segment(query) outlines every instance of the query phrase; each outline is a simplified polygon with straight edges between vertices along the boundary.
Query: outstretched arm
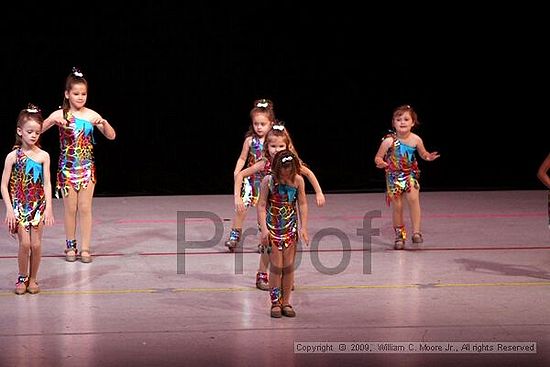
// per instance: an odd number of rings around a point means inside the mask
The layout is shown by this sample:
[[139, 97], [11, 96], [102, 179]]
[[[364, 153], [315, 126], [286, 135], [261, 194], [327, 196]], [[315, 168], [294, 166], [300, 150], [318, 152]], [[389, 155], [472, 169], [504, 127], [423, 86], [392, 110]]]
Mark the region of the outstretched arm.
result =
[[422, 139], [418, 137], [418, 141], [416, 147], [421, 158], [427, 161], [432, 161], [440, 157], [440, 155], [436, 152], [428, 152], [424, 146]]
[[323, 193], [320, 185], [316, 177], [312, 171], [307, 167], [305, 165], [301, 165], [301, 166], [300, 170], [302, 175], [306, 177], [313, 187], [316, 194], [316, 203], [318, 207], [322, 207], [325, 203], [325, 197]]
[[542, 183], [549, 189], [550, 189], [550, 177], [548, 174], [548, 170], [550, 170], [550, 152], [547, 157], [545, 159], [541, 164], [537, 172], [537, 176]]

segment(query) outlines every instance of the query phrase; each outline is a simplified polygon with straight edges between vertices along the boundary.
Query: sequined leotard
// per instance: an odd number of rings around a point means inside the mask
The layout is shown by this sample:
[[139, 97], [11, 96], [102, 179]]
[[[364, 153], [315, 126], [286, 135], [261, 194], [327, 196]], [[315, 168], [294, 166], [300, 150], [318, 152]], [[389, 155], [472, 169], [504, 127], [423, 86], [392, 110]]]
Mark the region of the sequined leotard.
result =
[[15, 216], [19, 225], [24, 227], [27, 232], [31, 226], [36, 227], [43, 221], [46, 204], [44, 189], [44, 184], [43, 165], [31, 159], [19, 147], [16, 154], [16, 159], [11, 172], [9, 184], [9, 191]]
[[[257, 204], [259, 197], [261, 181], [268, 171], [267, 168], [263, 170], [243, 179], [243, 182], [241, 192], [241, 197], [245, 207], [252, 207]], [[251, 143], [246, 164], [246, 168], [250, 167], [263, 158], [263, 143], [258, 136], [252, 136]]]
[[296, 243], [298, 239], [298, 223], [296, 203], [297, 201], [297, 190], [295, 187], [274, 182], [273, 177], [270, 175], [269, 184], [269, 191], [267, 201], [267, 213], [266, 222], [269, 232], [270, 244], [281, 250]]
[[404, 192], [410, 192], [412, 187], [419, 188], [419, 183], [420, 171], [418, 167], [418, 163], [415, 156], [416, 148], [402, 143], [397, 137], [395, 133], [385, 135], [384, 139], [391, 137], [393, 142], [384, 159], [388, 166], [386, 169], [386, 201], [389, 206], [391, 199], [398, 197]]
[[86, 188], [90, 182], [96, 183], [95, 167], [93, 151], [93, 144], [95, 143], [93, 135], [93, 125], [89, 121], [71, 116], [70, 113], [67, 117], [68, 124], [64, 127], [59, 127], [60, 146], [61, 150], [59, 158], [56, 188], [56, 198], [67, 196], [70, 187], [77, 191]]

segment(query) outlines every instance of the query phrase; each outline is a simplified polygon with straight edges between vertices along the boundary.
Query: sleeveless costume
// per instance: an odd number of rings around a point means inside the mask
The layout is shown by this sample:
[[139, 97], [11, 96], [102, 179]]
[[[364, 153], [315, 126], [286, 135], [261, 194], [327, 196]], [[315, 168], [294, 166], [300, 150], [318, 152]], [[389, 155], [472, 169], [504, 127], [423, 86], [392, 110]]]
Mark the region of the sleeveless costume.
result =
[[419, 188], [419, 183], [420, 171], [418, 167], [418, 163], [415, 155], [416, 147], [412, 147], [403, 143], [397, 138], [396, 134], [392, 132], [386, 135], [383, 139], [390, 137], [393, 139], [392, 146], [388, 150], [384, 159], [388, 166], [386, 169], [386, 203], [389, 205], [392, 199], [400, 196], [404, 192], [410, 192], [412, 187]]
[[20, 148], [17, 149], [16, 160], [11, 172], [9, 184], [9, 191], [14, 211], [18, 224], [24, 227], [26, 231], [29, 231], [31, 226], [36, 227], [43, 221], [46, 204], [44, 189], [44, 185], [43, 164], [35, 161], [30, 158]]
[[298, 223], [296, 201], [297, 203], [297, 190], [295, 187], [274, 182], [272, 175], [269, 181], [269, 191], [267, 201], [267, 215], [266, 220], [269, 233], [270, 245], [276, 246], [280, 251], [296, 243], [298, 239]]
[[68, 196], [69, 188], [73, 188], [77, 192], [81, 189], [85, 189], [90, 182], [95, 183], [96, 181], [95, 165], [93, 151], [93, 144], [95, 144], [93, 133], [94, 128], [91, 122], [78, 118], [67, 112], [67, 118], [68, 124], [64, 127], [59, 127], [60, 147], [61, 150], [58, 163], [56, 190], [56, 198]]
[[[241, 198], [246, 208], [256, 206], [259, 198], [261, 181], [268, 171], [265, 169], [263, 170], [243, 179], [241, 191]], [[252, 166], [263, 158], [263, 142], [256, 136], [252, 136], [251, 142], [246, 164], [246, 169]]]

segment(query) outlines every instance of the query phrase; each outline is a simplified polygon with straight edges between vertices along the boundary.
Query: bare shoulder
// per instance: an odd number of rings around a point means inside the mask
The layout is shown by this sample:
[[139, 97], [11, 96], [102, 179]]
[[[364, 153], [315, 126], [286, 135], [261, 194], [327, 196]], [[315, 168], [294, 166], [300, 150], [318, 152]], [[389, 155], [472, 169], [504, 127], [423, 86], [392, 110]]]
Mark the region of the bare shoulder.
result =
[[89, 108], [85, 107], [83, 113], [84, 111], [84, 118], [87, 120], [91, 121], [101, 117], [101, 115], [94, 110], [93, 110]]
[[6, 163], [11, 162], [15, 162], [15, 161], [17, 154], [17, 150], [13, 149], [10, 153], [7, 154], [5, 161]]
[[38, 154], [41, 161], [46, 161], [50, 159], [50, 156], [48, 152], [42, 149], [39, 149]]
[[296, 175], [295, 179], [295, 183], [297, 187], [299, 186], [303, 186], [302, 187], [305, 185], [305, 181], [302, 175]]
[[414, 133], [411, 133], [411, 139], [415, 146], [419, 144], [422, 144], [422, 140], [420, 136]]

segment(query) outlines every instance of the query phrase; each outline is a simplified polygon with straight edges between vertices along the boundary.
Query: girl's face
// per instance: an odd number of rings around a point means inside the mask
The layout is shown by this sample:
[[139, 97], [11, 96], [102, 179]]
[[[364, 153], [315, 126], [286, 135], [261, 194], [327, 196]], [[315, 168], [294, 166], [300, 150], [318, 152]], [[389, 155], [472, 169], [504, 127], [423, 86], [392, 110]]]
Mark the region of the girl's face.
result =
[[272, 124], [272, 123], [269, 119], [267, 114], [263, 113], [255, 113], [253, 116], [252, 123], [254, 131], [260, 138], [263, 138], [271, 128]]
[[22, 126], [17, 128], [17, 133], [21, 138], [24, 145], [29, 146], [34, 146], [37, 142], [41, 133], [42, 128], [40, 124], [33, 120], [27, 120]]
[[268, 150], [270, 157], [274, 157], [277, 152], [287, 149], [287, 145], [283, 136], [272, 136], [267, 143], [268, 145]]
[[86, 84], [82, 83], [77, 83], [72, 85], [71, 89], [69, 91], [65, 91], [65, 98], [68, 99], [70, 105], [72, 109], [78, 110], [82, 109], [86, 103], [87, 97], [87, 88]]
[[393, 126], [395, 129], [397, 133], [405, 134], [410, 132], [414, 124], [411, 114], [407, 111], [398, 116], [393, 119]]

